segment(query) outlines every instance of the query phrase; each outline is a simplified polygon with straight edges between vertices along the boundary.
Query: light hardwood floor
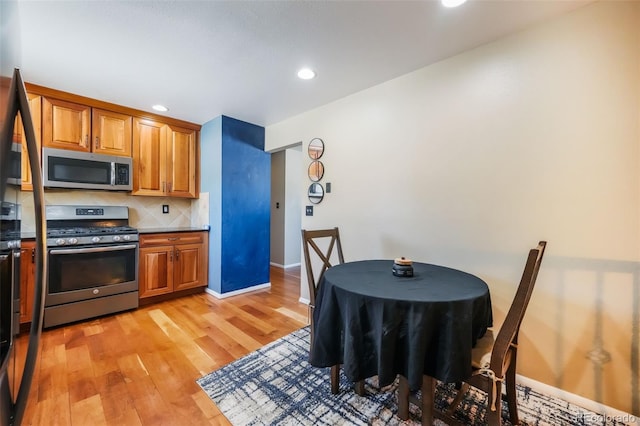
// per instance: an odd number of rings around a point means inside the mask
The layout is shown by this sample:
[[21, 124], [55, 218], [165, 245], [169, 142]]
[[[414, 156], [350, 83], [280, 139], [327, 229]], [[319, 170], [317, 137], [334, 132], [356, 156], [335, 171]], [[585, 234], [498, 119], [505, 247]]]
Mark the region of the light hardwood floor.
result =
[[48, 425], [228, 425], [228, 421], [195, 382], [198, 378], [307, 324], [307, 306], [299, 302], [300, 268], [283, 270], [271, 267], [271, 289], [258, 291], [219, 300], [207, 294], [198, 294], [152, 305], [128, 312], [43, 331], [40, 355], [23, 425]]

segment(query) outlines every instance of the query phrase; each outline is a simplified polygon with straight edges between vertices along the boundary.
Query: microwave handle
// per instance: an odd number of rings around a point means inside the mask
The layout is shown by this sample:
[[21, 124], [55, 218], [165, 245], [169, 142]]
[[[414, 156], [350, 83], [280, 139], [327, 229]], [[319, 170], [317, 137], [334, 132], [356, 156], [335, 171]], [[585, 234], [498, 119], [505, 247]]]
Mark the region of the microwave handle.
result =
[[116, 164], [115, 162], [111, 162], [111, 186], [115, 186], [116, 182]]

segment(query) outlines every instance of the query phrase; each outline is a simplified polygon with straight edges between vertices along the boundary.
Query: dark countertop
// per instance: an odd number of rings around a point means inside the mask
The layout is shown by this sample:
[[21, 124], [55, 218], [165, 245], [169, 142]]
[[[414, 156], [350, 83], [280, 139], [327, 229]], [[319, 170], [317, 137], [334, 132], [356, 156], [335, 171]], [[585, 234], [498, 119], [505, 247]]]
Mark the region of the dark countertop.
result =
[[[163, 228], [138, 228], [139, 234], [164, 233], [187, 232], [209, 232], [209, 229], [206, 229], [194, 227], [165, 227]], [[35, 240], [35, 232], [21, 232], [21, 240]]]
[[207, 232], [210, 230], [201, 228], [194, 227], [166, 227], [162, 228], [138, 228], [139, 234], [160, 233], [186, 232], [203, 232], [201, 231]]

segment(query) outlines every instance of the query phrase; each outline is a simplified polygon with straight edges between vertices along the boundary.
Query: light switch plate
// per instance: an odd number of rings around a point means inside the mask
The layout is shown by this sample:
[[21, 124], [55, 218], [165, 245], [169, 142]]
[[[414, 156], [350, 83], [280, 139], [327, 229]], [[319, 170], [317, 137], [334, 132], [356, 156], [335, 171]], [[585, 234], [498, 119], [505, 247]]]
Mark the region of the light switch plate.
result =
[[313, 216], [313, 207], [312, 205], [308, 205], [307, 207], [306, 205], [306, 216]]
[[169, 205], [162, 205], [162, 213], [164, 214], [168, 214], [169, 212]]

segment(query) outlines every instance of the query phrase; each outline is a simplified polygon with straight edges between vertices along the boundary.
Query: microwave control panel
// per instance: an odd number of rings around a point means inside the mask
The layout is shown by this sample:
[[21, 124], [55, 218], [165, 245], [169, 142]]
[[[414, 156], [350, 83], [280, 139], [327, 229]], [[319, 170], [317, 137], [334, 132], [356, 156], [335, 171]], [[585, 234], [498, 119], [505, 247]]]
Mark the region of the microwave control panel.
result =
[[116, 169], [115, 184], [118, 185], [128, 185], [130, 181], [129, 172], [129, 165], [127, 164], [116, 163]]

